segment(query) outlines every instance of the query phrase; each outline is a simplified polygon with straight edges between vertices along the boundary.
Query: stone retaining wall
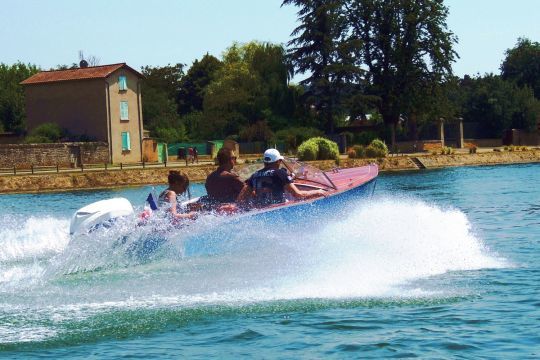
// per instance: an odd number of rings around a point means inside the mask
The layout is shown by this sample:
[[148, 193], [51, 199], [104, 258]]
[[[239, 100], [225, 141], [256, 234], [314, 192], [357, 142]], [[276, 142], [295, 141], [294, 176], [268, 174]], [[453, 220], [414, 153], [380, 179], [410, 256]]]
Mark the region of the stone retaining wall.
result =
[[104, 142], [92, 142], [88, 143], [82, 142], [75, 142], [71, 143], [31, 144], [0, 144], [0, 167], [7, 168], [7, 167], [26, 168], [33, 166], [54, 166], [58, 165], [62, 167], [78, 166], [82, 163], [109, 163], [109, 157], [108, 144]]
[[499, 152], [489, 152], [473, 154], [436, 155], [429, 155], [418, 157], [427, 168], [436, 168], [454, 166], [483, 165], [501, 164], [524, 163], [540, 162], [540, 151], [536, 150], [528, 150], [526, 151], [515, 151], [511, 152], [507, 151]]
[[[56, 173], [36, 175], [13, 175], [0, 177], [0, 193], [11, 193], [55, 191], [108, 188], [140, 185], [157, 184], [167, 184], [167, 175], [172, 168], [161, 168], [159, 169], [146, 169], [95, 171], [90, 171], [82, 173]], [[187, 168], [177, 168], [179, 170], [187, 173], [191, 181], [204, 181], [209, 173], [216, 168], [213, 166], [194, 166]]]
[[[166, 184], [168, 172], [173, 168], [161, 168], [159, 169], [140, 169], [97, 171], [90, 171], [82, 173], [56, 173], [36, 175], [18, 175], [0, 176], [0, 193], [11, 193], [57, 191], [84, 189], [90, 189], [135, 186], [153, 184]], [[445, 155], [429, 155], [418, 157], [427, 168], [434, 168], [451, 166], [482, 165], [540, 162], [540, 151], [524, 151]], [[343, 168], [360, 166], [375, 162], [379, 165], [380, 171], [413, 170], [419, 170], [410, 157], [404, 156], [379, 159], [350, 159], [342, 160], [339, 166]], [[217, 167], [210, 165], [200, 165], [198, 166], [181, 167], [175, 168], [186, 173], [192, 182], [204, 181], [209, 173]], [[309, 162], [310, 164], [327, 171], [337, 166], [333, 160]]]

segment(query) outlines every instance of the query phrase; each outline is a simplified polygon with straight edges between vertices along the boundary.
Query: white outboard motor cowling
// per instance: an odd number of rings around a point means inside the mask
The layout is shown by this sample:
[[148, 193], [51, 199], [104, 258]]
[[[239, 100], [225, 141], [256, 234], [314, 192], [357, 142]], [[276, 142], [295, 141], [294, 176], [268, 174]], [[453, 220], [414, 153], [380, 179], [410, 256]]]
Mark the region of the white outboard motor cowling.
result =
[[113, 198], [106, 200], [98, 201], [88, 205], [76, 211], [71, 219], [70, 226], [70, 235], [75, 235], [84, 234], [101, 225], [109, 223], [120, 217], [132, 215], [134, 212], [133, 208], [129, 200], [122, 198]]

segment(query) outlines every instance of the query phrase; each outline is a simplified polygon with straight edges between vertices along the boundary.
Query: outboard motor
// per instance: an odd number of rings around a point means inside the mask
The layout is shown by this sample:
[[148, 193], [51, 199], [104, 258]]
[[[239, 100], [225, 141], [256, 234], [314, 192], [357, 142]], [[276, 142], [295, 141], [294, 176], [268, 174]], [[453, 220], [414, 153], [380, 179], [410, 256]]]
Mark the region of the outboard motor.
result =
[[120, 217], [132, 215], [134, 212], [133, 208], [129, 200], [122, 198], [114, 198], [106, 200], [98, 201], [88, 205], [76, 211], [72, 217], [70, 224], [70, 235], [74, 236], [75, 235], [86, 234], [99, 227], [109, 225]]

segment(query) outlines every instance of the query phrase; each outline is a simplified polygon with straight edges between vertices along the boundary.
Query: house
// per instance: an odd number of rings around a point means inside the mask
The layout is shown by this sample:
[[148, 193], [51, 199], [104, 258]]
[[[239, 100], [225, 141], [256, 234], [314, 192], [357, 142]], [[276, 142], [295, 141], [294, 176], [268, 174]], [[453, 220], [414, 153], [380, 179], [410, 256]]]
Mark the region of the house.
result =
[[90, 140], [107, 142], [109, 150], [109, 158], [112, 163], [130, 163], [142, 161], [142, 147], [143, 131], [141, 93], [141, 81], [144, 76], [124, 63], [87, 67], [85, 61], [81, 61], [81, 68], [40, 72], [21, 82], [25, 89], [27, 122], [29, 132], [43, 123], [52, 122], [67, 130], [69, 134], [86, 138]]

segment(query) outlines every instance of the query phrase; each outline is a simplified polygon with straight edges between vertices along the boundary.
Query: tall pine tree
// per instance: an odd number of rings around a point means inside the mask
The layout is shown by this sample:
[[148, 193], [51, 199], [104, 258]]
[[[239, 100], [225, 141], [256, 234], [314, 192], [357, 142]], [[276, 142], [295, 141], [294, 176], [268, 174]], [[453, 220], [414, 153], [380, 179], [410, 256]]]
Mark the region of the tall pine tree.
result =
[[308, 105], [314, 106], [322, 121], [326, 133], [334, 133], [334, 116], [342, 112], [344, 103], [352, 88], [352, 84], [359, 82], [360, 69], [355, 66], [354, 50], [358, 45], [358, 40], [350, 36], [344, 10], [344, 0], [284, 0], [282, 5], [293, 5], [299, 8], [297, 14], [300, 24], [292, 33], [293, 39], [288, 43], [289, 49], [289, 56], [297, 74], [308, 74], [306, 78], [300, 82], [306, 89], [304, 99]]

